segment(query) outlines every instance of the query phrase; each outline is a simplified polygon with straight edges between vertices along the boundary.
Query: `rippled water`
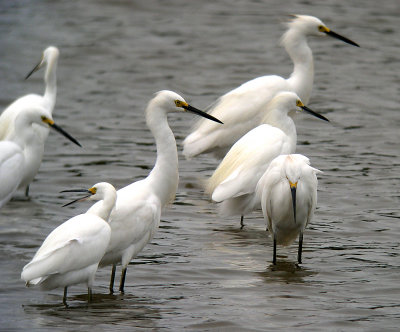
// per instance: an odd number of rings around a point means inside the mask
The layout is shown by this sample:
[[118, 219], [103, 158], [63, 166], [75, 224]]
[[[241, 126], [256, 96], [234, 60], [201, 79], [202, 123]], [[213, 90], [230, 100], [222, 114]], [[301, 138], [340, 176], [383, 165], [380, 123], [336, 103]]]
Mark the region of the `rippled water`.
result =
[[[95, 325], [97, 330], [246, 330], [259, 331], [276, 329], [314, 331], [327, 330], [397, 330], [400, 323], [399, 258], [399, 201], [400, 140], [399, 91], [400, 5], [398, 1], [325, 1], [317, 4], [312, 1], [181, 1], [8, 1], [0, 2], [0, 105], [3, 109], [14, 99], [29, 92], [43, 93], [42, 70], [24, 83], [23, 78], [39, 59], [42, 50], [49, 44], [57, 45], [61, 52], [58, 70], [58, 94], [54, 119], [84, 145], [81, 150], [55, 133], [50, 134], [42, 167], [31, 188], [31, 200], [13, 200], [0, 211], [0, 330], [87, 330]], [[109, 181], [119, 188], [146, 175], [156, 159], [153, 140], [145, 125], [143, 110], [154, 92], [163, 89], [176, 90], [197, 108], [204, 108], [223, 93], [254, 77], [270, 73], [289, 75], [292, 69], [290, 61], [278, 41], [285, 28], [280, 24], [290, 12], [316, 15], [334, 30], [358, 42], [362, 47], [358, 49], [328, 38], [310, 40], [315, 59], [315, 83], [310, 106], [330, 118], [332, 125], [304, 116], [298, 120], [298, 151], [310, 157], [313, 165], [325, 172], [320, 176], [318, 208], [312, 224], [305, 233], [303, 265], [296, 266], [296, 245], [278, 251], [278, 266], [271, 266], [272, 245], [259, 212], [246, 219], [246, 227], [240, 231], [238, 218], [225, 219], [218, 217], [216, 206], [209, 203], [201, 190], [200, 181], [210, 174], [218, 163], [208, 155], [187, 161], [180, 155], [180, 184], [176, 200], [163, 214], [160, 229], [153, 241], [129, 267], [125, 295], [108, 295], [109, 268], [100, 269], [96, 275], [94, 303], [87, 307], [85, 286], [70, 287], [69, 308], [62, 306], [62, 290], [46, 292], [25, 288], [20, 278], [20, 270], [31, 258], [47, 234], [62, 222], [88, 208], [88, 203], [65, 209], [60, 206], [68, 200], [59, 192], [64, 189], [89, 186], [101, 180]], [[179, 149], [194, 120], [189, 114], [169, 116], [170, 123], [176, 135]]]

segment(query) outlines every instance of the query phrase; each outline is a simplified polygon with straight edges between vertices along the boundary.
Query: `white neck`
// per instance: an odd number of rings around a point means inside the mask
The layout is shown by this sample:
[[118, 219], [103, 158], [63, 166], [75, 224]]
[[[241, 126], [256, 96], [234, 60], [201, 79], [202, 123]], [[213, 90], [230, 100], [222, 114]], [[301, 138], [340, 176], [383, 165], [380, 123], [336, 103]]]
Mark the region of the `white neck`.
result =
[[115, 191], [112, 193], [110, 192], [105, 195], [104, 199], [95, 204], [90, 208], [88, 209], [87, 213], [93, 214], [99, 217], [108, 222], [111, 212], [115, 204], [115, 203], [117, 196]]
[[150, 103], [146, 112], [146, 122], [156, 141], [157, 153], [157, 157], [155, 165], [146, 180], [150, 182], [152, 189], [160, 199], [162, 207], [174, 199], [176, 192], [179, 178], [178, 173], [178, 156], [175, 138], [168, 124], [167, 115], [166, 111], [162, 108], [155, 106]]
[[[293, 120], [287, 113], [283, 116], [282, 115], [283, 111], [278, 108], [274, 108], [267, 112], [266, 112], [262, 122], [278, 128], [280, 129], [288, 136], [291, 143], [291, 146], [295, 147], [297, 142], [297, 135], [296, 128], [295, 124]], [[295, 153], [294, 149], [291, 153]]]
[[291, 87], [305, 104], [308, 104], [312, 89], [314, 74], [313, 56], [311, 50], [307, 43], [307, 39], [303, 33], [294, 28], [291, 28], [283, 35], [282, 42], [286, 50], [294, 64], [294, 68], [288, 82]]
[[56, 71], [58, 58], [54, 59], [50, 59], [48, 64], [47, 65], [44, 78], [45, 84], [45, 89], [44, 98], [48, 104], [51, 111], [53, 110], [56, 100], [57, 88]]

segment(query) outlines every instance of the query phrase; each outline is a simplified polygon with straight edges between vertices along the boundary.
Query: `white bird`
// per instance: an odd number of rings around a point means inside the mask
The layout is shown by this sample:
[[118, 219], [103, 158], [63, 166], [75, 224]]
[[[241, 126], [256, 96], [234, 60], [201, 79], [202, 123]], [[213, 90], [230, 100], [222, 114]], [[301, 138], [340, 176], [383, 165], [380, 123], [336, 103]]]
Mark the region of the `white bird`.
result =
[[123, 293], [127, 267], [129, 263], [145, 246], [153, 237], [159, 226], [161, 211], [168, 203], [172, 202], [175, 197], [178, 184], [178, 157], [176, 143], [174, 135], [168, 124], [167, 113], [171, 112], [188, 111], [206, 117], [211, 120], [219, 122], [220, 121], [211, 116], [190, 106], [182, 97], [171, 91], [164, 90], [157, 93], [149, 103], [146, 109], [146, 122], [156, 141], [157, 157], [154, 167], [148, 176], [144, 179], [133, 183], [117, 191], [117, 199], [115, 207], [110, 216], [110, 225], [112, 230], [111, 239], [105, 255], [101, 261], [99, 266], [113, 265], [110, 284], [110, 290], [112, 294], [116, 267], [121, 262], [122, 270], [119, 290]]
[[0, 141], [0, 183], [2, 184], [0, 188], [0, 208], [9, 201], [18, 187], [26, 187], [32, 180], [37, 173], [41, 163], [40, 157], [43, 153], [44, 146], [38, 140], [38, 133], [32, 125], [37, 125], [46, 128], [52, 128], [76, 144], [80, 146], [79, 142], [57, 125], [54, 122], [48, 111], [42, 108], [32, 108], [23, 109], [17, 116], [15, 120], [14, 130], [5, 141]]
[[298, 110], [302, 110], [324, 120], [330, 121], [306, 107], [294, 92], [280, 92], [268, 104], [262, 124], [250, 131], [235, 143], [221, 162], [207, 183], [206, 190], [214, 202], [220, 202], [220, 213], [225, 216], [236, 215], [241, 215], [241, 224], [243, 228], [243, 215], [255, 209], [255, 191], [257, 183], [273, 159], [281, 154], [295, 153], [297, 137], [295, 124], [291, 116]]
[[298, 254], [298, 264], [302, 262], [302, 254], [303, 234], [306, 227], [312, 219], [317, 203], [317, 174], [322, 172], [310, 166], [309, 159], [301, 154], [294, 154], [290, 155], [280, 155], [271, 162], [268, 168], [257, 184], [257, 198], [260, 200], [265, 221], [267, 222], [268, 229], [273, 239], [273, 264], [276, 264], [276, 248], [277, 244], [286, 246], [292, 243], [298, 235], [299, 239]]
[[31, 261], [22, 269], [21, 279], [25, 280], [27, 286], [39, 286], [43, 290], [51, 290], [60, 287], [64, 287], [63, 302], [66, 306], [67, 290], [68, 286], [86, 282], [88, 289], [88, 302], [90, 302], [92, 294], [91, 290], [100, 259], [103, 257], [109, 242], [111, 234], [111, 228], [107, 222], [116, 200], [116, 189], [109, 183], [102, 182], [96, 184], [88, 190], [68, 190], [62, 192], [85, 192], [89, 195], [65, 205], [85, 199], [101, 201], [97, 204], [93, 205], [86, 213], [73, 217], [56, 228], [49, 234]]
[[183, 143], [184, 147], [183, 153], [188, 159], [200, 154], [212, 152], [218, 157], [223, 157], [231, 146], [241, 137], [260, 123], [266, 106], [276, 93], [283, 91], [294, 91], [304, 103], [308, 104], [313, 85], [314, 69], [312, 52], [307, 43], [307, 36], [329, 36], [337, 38], [352, 45], [360, 46], [352, 41], [335, 33], [327, 27], [322, 21], [315, 17], [302, 15], [296, 15], [292, 21], [288, 23], [288, 29], [282, 37], [282, 43], [294, 64], [293, 72], [288, 79], [275, 75], [269, 75], [256, 78], [245, 83], [222, 96], [209, 106], [207, 112], [223, 121], [225, 126], [216, 126], [215, 124], [199, 120], [195, 125], [192, 132], [186, 138]]
[[[36, 71], [46, 64], [46, 69], [44, 79], [46, 87], [44, 95], [42, 96], [35, 94], [29, 94], [19, 98], [7, 107], [0, 116], [0, 140], [8, 140], [9, 137], [15, 135], [15, 120], [20, 113], [28, 109], [38, 108], [45, 109], [51, 117], [56, 100], [56, 93], [57, 89], [56, 84], [56, 71], [59, 54], [59, 50], [55, 46], [50, 46], [44, 50], [41, 60], [26, 77], [26, 79], [32, 75]], [[31, 138], [38, 142], [36, 143], [44, 145], [49, 132], [48, 127], [38, 126], [33, 125], [38, 134]], [[24, 178], [24, 188], [26, 196], [28, 196], [29, 189], [29, 185], [33, 178]], [[38, 161], [37, 168], [39, 168], [43, 155], [43, 149], [37, 151], [37, 159]]]

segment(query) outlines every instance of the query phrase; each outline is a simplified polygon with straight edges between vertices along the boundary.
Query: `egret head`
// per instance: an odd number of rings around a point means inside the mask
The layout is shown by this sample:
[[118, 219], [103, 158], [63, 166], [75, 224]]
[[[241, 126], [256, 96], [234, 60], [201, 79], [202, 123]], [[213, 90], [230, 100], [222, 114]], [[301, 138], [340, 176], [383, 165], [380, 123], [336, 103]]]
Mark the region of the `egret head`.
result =
[[296, 29], [300, 31], [305, 35], [326, 36], [326, 35], [340, 40], [351, 45], [359, 47], [359, 45], [353, 41], [343, 36], [336, 33], [329, 28], [319, 19], [315, 17], [306, 15], [293, 15], [293, 20], [288, 23], [289, 28]]
[[[174, 92], [166, 90], [162, 90], [156, 94], [156, 95], [150, 103], [150, 105], [163, 109], [167, 112], [188, 112], [193, 113], [213, 121], [220, 123], [222, 123], [221, 121], [212, 116], [207, 113], [200, 110], [190, 105], [178, 94]], [[153, 108], [148, 107], [148, 110]]]
[[78, 193], [82, 193], [85, 195], [84, 196], [74, 200], [62, 206], [64, 207], [80, 201], [91, 200], [97, 201], [105, 199], [107, 197], [111, 197], [115, 202], [116, 196], [116, 191], [114, 187], [110, 184], [106, 182], [100, 182], [88, 189], [74, 189], [61, 191], [61, 193], [69, 192]]
[[41, 58], [39, 62], [28, 74], [24, 79], [28, 79], [33, 73], [37, 71], [41, 68], [44, 66], [42, 65], [49, 64], [47, 65], [52, 66], [57, 62], [59, 55], [59, 51], [57, 47], [53, 46], [49, 46], [44, 50]]

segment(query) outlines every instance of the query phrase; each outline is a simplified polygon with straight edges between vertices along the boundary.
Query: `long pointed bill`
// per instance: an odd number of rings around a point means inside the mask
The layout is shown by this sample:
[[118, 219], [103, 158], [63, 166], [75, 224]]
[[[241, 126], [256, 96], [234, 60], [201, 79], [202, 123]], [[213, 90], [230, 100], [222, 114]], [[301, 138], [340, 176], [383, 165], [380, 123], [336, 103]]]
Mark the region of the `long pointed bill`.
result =
[[74, 203], [86, 200], [88, 198], [94, 194], [90, 191], [86, 189], [73, 189], [71, 190], [67, 190], [61, 191], [61, 193], [70, 192], [80, 193], [84, 193], [88, 194], [83, 197], [76, 199], [70, 202], [63, 205], [62, 207], [65, 207], [74, 204]]
[[212, 116], [207, 113], [200, 110], [190, 105], [183, 105], [185, 106], [181, 106], [188, 111], [203, 117], [221, 124], [223, 124], [223, 122], [216, 118]]
[[296, 223], [296, 195], [297, 183], [294, 184], [290, 182], [291, 193], [292, 199], [293, 212], [294, 218], [294, 223]]
[[325, 121], [329, 121], [328, 122], [330, 121], [325, 117], [320, 114], [313, 111], [309, 108], [305, 106], [300, 106], [303, 110], [312, 115], [316, 117]]
[[361, 47], [358, 44], [347, 38], [338, 34], [331, 30], [327, 31], [325, 31], [326, 34], [332, 37], [343, 41], [351, 45], [358, 47]]
[[29, 78], [33, 73], [40, 69], [43, 63], [43, 57], [38, 64], [29, 72], [25, 78], [25, 80]]
[[81, 144], [74, 138], [60, 127], [53, 122], [52, 123], [48, 122], [49, 126], [61, 134], [80, 147], [81, 147]]

